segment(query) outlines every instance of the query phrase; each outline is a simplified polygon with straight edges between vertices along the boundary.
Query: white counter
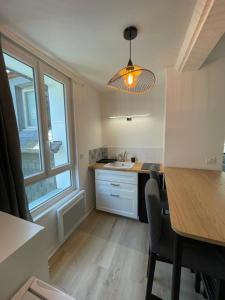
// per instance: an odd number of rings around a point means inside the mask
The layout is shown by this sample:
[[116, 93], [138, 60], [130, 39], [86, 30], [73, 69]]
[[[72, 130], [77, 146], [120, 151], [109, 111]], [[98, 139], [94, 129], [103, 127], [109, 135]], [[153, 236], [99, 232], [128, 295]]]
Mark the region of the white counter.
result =
[[6, 213], [0, 212], [0, 288], [1, 300], [7, 300], [12, 297], [17, 290], [32, 276], [36, 276], [43, 280], [48, 280], [48, 272], [47, 249], [45, 241], [45, 234], [44, 227], [38, 225], [15, 217]]

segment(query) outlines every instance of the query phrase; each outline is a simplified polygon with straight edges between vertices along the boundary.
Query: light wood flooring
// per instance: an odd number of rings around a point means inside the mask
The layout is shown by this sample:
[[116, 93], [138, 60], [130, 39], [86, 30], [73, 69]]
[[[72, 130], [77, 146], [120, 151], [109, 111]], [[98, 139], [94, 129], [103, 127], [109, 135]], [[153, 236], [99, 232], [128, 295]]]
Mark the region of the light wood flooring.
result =
[[[146, 224], [133, 220], [101, 212], [93, 211], [50, 260], [50, 274], [52, 284], [69, 294], [78, 300], [145, 300], [146, 278], [146, 272], [148, 255], [148, 228]], [[158, 296], [165, 300], [170, 298], [170, 293], [172, 269], [170, 265], [163, 263], [157, 262], [153, 291]], [[189, 270], [183, 269], [182, 271], [181, 300], [198, 300], [204, 298], [194, 293], [194, 276]]]

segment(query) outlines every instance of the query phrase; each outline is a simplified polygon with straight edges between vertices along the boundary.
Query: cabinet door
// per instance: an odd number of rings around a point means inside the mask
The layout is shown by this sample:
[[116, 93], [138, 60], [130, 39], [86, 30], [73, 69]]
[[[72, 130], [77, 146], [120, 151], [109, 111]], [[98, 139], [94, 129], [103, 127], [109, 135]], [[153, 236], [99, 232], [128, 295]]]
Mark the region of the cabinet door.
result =
[[125, 216], [133, 218], [137, 218], [137, 185], [128, 184], [122, 183], [118, 184], [117, 182], [109, 182], [100, 180], [96, 180], [96, 207], [97, 209], [106, 211]]

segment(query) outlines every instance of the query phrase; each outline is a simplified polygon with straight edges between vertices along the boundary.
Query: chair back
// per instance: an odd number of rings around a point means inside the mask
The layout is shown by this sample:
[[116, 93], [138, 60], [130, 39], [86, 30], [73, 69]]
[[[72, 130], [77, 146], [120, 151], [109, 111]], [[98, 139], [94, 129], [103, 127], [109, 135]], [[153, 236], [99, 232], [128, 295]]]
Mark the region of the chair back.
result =
[[147, 182], [145, 188], [145, 200], [148, 219], [149, 226], [150, 240], [150, 248], [152, 252], [157, 253], [158, 253], [161, 234], [162, 218], [161, 212], [160, 195], [158, 183], [156, 179], [154, 178], [150, 178]]
[[159, 190], [160, 188], [160, 180], [158, 171], [157, 171], [154, 169], [150, 169], [149, 172], [149, 177], [152, 178], [156, 179], [159, 186]]

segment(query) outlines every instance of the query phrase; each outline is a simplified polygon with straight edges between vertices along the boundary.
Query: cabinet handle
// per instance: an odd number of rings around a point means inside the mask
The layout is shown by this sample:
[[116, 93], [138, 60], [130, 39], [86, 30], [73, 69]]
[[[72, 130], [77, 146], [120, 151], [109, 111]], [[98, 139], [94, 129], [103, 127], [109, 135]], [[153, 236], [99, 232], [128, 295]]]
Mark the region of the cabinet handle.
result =
[[120, 186], [120, 184], [117, 184], [111, 183], [111, 186]]
[[117, 194], [110, 194], [110, 196], [119, 198], [120, 196]]

